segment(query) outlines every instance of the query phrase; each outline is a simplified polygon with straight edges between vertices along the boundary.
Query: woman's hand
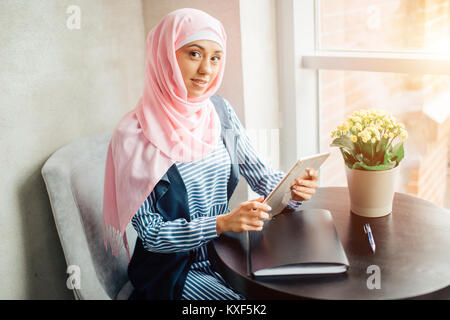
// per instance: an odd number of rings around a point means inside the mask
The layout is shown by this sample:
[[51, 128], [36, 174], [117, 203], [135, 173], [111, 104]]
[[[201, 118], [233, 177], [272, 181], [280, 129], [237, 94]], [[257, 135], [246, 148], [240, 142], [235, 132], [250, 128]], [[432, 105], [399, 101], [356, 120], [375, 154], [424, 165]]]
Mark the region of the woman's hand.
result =
[[308, 168], [306, 174], [297, 178], [295, 182], [291, 187], [291, 192], [292, 200], [299, 201], [310, 200], [315, 192], [318, 186], [318, 173], [316, 170]]
[[247, 201], [242, 203], [232, 211], [226, 214], [217, 216], [216, 229], [218, 235], [224, 232], [229, 232], [229, 231], [238, 233], [246, 231], [261, 231], [264, 224], [263, 220], [269, 219], [268, 213], [266, 213], [272, 209], [267, 205], [263, 204], [264, 197], [262, 196], [257, 199]]

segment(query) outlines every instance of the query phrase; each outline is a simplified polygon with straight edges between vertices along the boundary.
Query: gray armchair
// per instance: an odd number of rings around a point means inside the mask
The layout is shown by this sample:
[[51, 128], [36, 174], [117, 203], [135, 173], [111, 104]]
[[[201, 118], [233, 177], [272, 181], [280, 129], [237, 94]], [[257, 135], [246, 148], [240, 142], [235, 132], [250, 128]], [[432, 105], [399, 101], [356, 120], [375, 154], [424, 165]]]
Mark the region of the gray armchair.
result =
[[[132, 292], [133, 287], [127, 276], [127, 256], [124, 248], [117, 259], [110, 252], [105, 250], [103, 239], [102, 222], [103, 190], [105, 164], [108, 145], [111, 137], [111, 133], [95, 135], [75, 141], [57, 150], [46, 162], [41, 171], [46, 185], [57, 229], [65, 257], [68, 266], [76, 266], [80, 271], [80, 285], [73, 288], [76, 299], [102, 300], [109, 299], [127, 299]], [[128, 242], [130, 246], [130, 255], [133, 251], [137, 235], [130, 223], [127, 229]]]

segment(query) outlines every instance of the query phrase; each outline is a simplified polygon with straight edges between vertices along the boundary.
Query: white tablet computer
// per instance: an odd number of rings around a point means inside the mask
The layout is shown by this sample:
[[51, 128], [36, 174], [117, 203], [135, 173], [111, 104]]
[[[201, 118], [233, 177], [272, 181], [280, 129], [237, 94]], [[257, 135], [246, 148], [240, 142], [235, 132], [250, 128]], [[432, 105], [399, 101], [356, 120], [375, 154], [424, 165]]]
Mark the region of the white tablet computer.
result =
[[273, 209], [269, 212], [270, 218], [280, 213], [287, 205], [291, 199], [291, 187], [294, 183], [295, 179], [305, 174], [307, 168], [312, 168], [317, 171], [330, 154], [330, 151], [325, 153], [317, 154], [310, 156], [304, 157], [300, 159], [295, 163], [276, 187], [272, 191], [266, 198], [263, 203], [268, 205]]

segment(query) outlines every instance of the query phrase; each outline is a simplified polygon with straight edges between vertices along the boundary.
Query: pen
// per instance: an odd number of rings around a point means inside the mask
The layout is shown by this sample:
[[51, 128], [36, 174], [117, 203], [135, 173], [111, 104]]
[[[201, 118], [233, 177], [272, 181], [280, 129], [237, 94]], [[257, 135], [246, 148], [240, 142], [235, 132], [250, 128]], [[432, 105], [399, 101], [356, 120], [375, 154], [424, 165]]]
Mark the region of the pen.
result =
[[375, 252], [376, 247], [375, 243], [371, 229], [369, 224], [367, 222], [364, 226], [364, 230], [365, 232], [368, 236], [369, 241], [371, 248], [374, 254]]

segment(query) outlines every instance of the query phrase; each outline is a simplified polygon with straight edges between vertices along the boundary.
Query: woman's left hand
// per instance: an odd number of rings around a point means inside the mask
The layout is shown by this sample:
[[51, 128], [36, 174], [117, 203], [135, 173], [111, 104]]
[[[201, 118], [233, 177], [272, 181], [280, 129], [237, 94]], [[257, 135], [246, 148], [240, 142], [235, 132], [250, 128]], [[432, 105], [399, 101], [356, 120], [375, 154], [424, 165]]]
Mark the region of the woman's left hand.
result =
[[301, 201], [310, 200], [318, 187], [318, 173], [315, 169], [308, 168], [306, 174], [297, 178], [294, 183], [291, 187], [291, 192], [292, 200]]

